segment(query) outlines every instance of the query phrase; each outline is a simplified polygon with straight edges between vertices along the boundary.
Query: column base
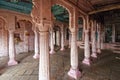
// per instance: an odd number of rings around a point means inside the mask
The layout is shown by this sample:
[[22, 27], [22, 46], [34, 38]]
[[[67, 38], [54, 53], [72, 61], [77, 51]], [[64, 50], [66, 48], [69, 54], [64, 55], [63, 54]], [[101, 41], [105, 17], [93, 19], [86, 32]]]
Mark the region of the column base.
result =
[[19, 63], [15, 60], [9, 60], [8, 62], [8, 66], [18, 65], [17, 64]]
[[98, 48], [97, 53], [99, 53], [100, 55], [101, 52], [100, 48], [99, 50]]
[[56, 52], [53, 50], [52, 50], [48, 53], [53, 54]]
[[40, 58], [39, 57], [39, 54], [34, 54], [33, 58], [36, 59]]
[[68, 73], [69, 76], [75, 79], [79, 79], [77, 78], [81, 76], [81, 72], [77, 69], [76, 70], [71, 68], [69, 72]]
[[96, 58], [97, 58], [97, 53], [92, 53], [91, 57]]
[[83, 58], [85, 59], [81, 62], [84, 64], [90, 66], [90, 59], [88, 58], [89, 59]]
[[63, 51], [66, 49], [62, 48], [59, 50]]

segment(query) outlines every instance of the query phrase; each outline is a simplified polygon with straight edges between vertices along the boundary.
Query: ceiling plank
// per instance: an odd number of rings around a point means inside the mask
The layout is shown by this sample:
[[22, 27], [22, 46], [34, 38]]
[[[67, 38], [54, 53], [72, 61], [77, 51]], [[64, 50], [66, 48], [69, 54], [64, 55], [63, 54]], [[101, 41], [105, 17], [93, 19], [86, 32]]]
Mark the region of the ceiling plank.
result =
[[120, 4], [116, 4], [118, 5], [114, 5], [106, 6], [97, 10], [96, 10], [89, 12], [89, 14], [93, 14], [101, 12], [108, 11], [116, 9], [120, 9]]

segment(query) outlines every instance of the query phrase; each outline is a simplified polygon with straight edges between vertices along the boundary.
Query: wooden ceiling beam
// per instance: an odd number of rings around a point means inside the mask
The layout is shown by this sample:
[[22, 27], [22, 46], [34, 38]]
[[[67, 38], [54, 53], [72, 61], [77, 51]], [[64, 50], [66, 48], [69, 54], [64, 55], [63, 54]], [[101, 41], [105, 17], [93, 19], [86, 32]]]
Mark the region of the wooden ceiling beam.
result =
[[69, 0], [66, 0], [68, 3], [76, 7], [77, 9], [78, 7], [79, 12], [84, 15], [89, 15], [87, 13], [80, 9], [80, 7]]
[[116, 4], [114, 5], [106, 6], [102, 8], [89, 12], [89, 15], [94, 14], [101, 12], [108, 11], [116, 9], [120, 9], [120, 4]]

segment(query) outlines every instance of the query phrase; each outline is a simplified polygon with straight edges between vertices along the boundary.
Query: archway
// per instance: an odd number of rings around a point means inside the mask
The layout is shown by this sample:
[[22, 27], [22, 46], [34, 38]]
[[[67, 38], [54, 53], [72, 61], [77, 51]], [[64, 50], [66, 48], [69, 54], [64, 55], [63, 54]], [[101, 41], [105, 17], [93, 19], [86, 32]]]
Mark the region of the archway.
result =
[[[53, 16], [52, 16], [52, 20], [53, 20], [53, 27], [54, 27], [54, 32], [56, 32], [57, 31], [56, 35], [57, 34], [55, 39], [57, 39], [57, 41], [55, 40], [54, 41], [58, 42], [58, 45], [59, 45], [59, 40], [60, 40], [61, 43], [61, 46], [62, 46], [62, 36], [64, 38], [64, 41], [67, 41], [66, 39], [66, 35], [68, 35], [68, 32], [66, 30], [67, 27], [70, 27], [66, 25], [69, 25], [69, 22], [70, 20], [69, 20], [69, 13], [67, 9], [63, 7], [63, 6], [56, 4], [52, 6], [51, 11], [52, 12]], [[57, 30], [57, 28], [56, 27], [59, 27], [61, 29]], [[63, 33], [65, 34], [63, 35]], [[57, 38], [59, 38], [59, 40]], [[61, 37], [58, 37], [61, 36]], [[59, 31], [59, 32], [58, 31]], [[69, 40], [68, 40], [69, 41]], [[64, 45], [65, 46], [65, 45]]]

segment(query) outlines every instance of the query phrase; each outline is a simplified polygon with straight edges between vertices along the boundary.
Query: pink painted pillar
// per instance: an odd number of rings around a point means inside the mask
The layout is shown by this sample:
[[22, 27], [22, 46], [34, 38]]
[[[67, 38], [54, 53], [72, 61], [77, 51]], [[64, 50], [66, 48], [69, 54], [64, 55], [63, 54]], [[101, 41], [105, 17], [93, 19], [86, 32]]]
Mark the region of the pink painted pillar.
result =
[[98, 37], [97, 41], [98, 39], [97, 44], [97, 53], [101, 53], [101, 37], [100, 39], [101, 35], [99, 30], [98, 33]]
[[13, 30], [9, 30], [9, 57], [8, 66], [10, 66], [18, 64], [18, 63], [15, 59], [16, 56], [15, 51], [14, 38], [14, 31]]
[[96, 35], [95, 37], [96, 32], [94, 31], [92, 31], [92, 52], [91, 57], [96, 58], [97, 58], [97, 54], [96, 49], [97, 51], [96, 40]]
[[55, 53], [54, 48], [53, 35], [53, 30], [51, 30], [50, 33], [50, 45], [51, 51], [50, 49], [50, 54], [54, 54]]
[[82, 62], [83, 64], [90, 65], [90, 50], [89, 37], [89, 30], [85, 30], [85, 42], [84, 55], [84, 60]]
[[34, 42], [35, 40], [34, 45], [35, 53], [33, 57], [34, 59], [38, 59], [39, 57], [39, 43], [38, 38], [38, 34], [36, 30], [34, 30], [35, 37], [33, 38], [35, 38]]
[[78, 57], [77, 46], [76, 41], [77, 43], [76, 38], [76, 32], [71, 32], [71, 67], [69, 72], [68, 73], [69, 76], [76, 79], [81, 75], [81, 73], [78, 69]]
[[64, 49], [64, 26], [61, 26], [61, 49], [59, 50], [63, 51]]
[[49, 39], [48, 34], [48, 32], [46, 31], [41, 31], [39, 32], [40, 34], [40, 54], [39, 58], [40, 56], [39, 61], [39, 80], [50, 80], [49, 66], [49, 42], [48, 44], [49, 40], [48, 37]]

